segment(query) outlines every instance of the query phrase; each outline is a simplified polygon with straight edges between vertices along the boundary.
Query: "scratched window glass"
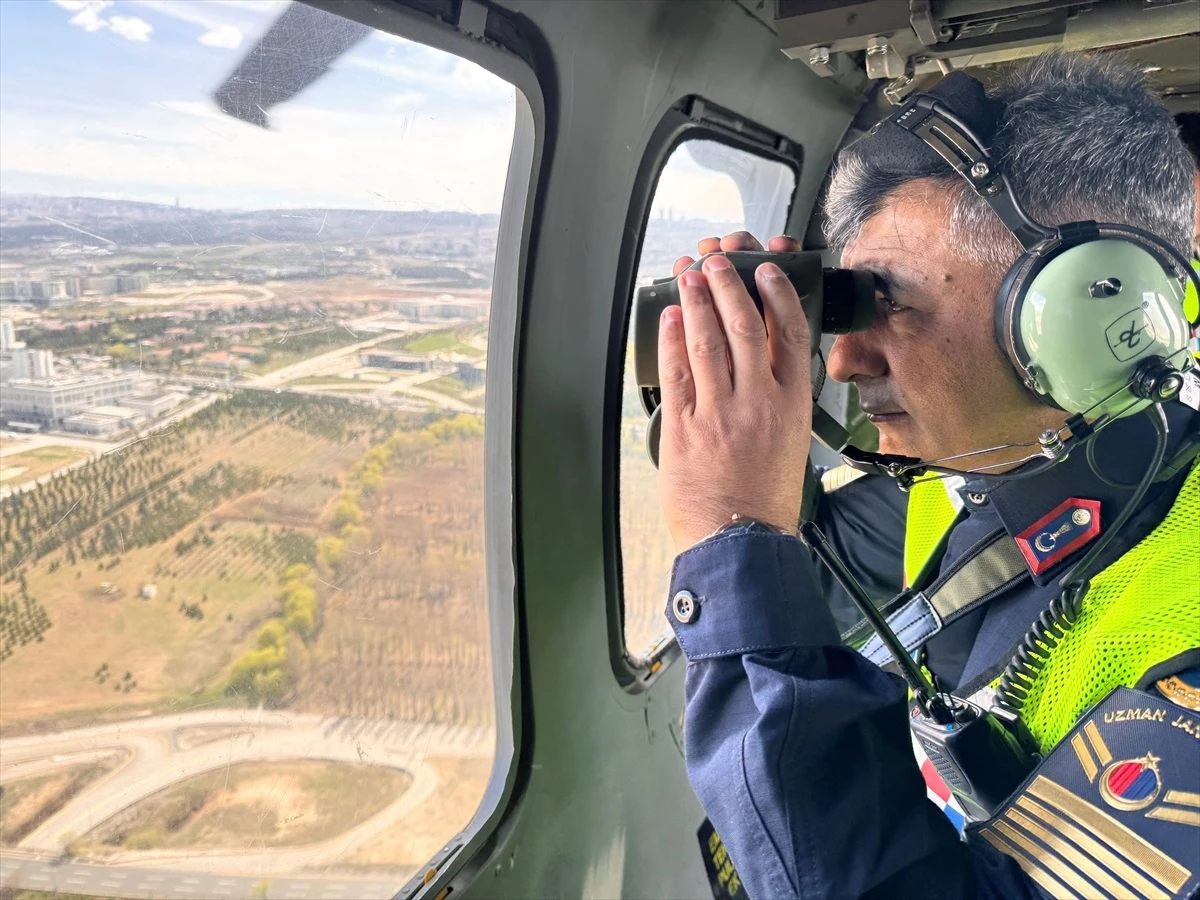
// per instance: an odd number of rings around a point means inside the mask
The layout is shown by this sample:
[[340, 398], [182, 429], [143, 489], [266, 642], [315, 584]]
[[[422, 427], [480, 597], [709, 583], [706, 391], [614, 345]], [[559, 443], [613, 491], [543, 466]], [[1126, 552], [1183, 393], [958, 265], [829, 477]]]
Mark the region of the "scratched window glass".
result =
[[133, 897], [392, 897], [474, 815], [492, 771], [495, 736], [484, 552], [484, 381], [499, 215], [515, 121], [515, 89], [470, 62], [296, 3], [61, 0], [0, 4], [0, 364], [0, 873], [4, 890]]
[[[684, 255], [695, 256], [698, 240], [746, 229], [763, 241], [783, 232], [795, 184], [795, 172], [784, 164], [718, 142], [696, 139], [683, 142], [673, 151], [659, 176], [645, 232], [636, 278], [637, 287], [671, 275], [673, 261]], [[621, 426], [619, 504], [623, 584], [624, 633], [627, 652], [634, 659], [652, 656], [673, 634], [664, 616], [674, 549], [659, 500], [657, 473], [647, 454], [646, 433], [648, 422], [634, 377], [631, 327], [624, 370]]]

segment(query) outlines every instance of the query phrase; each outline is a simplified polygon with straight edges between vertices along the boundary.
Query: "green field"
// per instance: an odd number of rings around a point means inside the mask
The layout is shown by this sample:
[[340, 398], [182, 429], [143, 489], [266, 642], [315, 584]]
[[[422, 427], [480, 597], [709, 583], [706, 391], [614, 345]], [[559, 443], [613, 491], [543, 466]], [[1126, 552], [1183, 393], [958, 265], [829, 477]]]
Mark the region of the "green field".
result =
[[415, 337], [409, 336], [398, 337], [382, 342], [378, 346], [382, 349], [400, 349], [415, 353], [454, 353], [475, 359], [482, 357], [485, 353], [471, 344], [464, 341], [464, 337], [469, 336], [470, 330], [460, 327], [430, 332]]
[[82, 300], [66, 306], [54, 309], [53, 313], [56, 317], [70, 321], [80, 319], [122, 318], [131, 315], [146, 316], [171, 310], [170, 305], [147, 305], [105, 301], [97, 301]]
[[331, 375], [321, 376], [306, 376], [286, 383], [288, 388], [302, 387], [318, 387], [330, 390], [357, 392], [367, 392], [375, 390], [386, 382], [341, 378]]
[[90, 455], [88, 451], [79, 448], [56, 446], [48, 446], [0, 457], [0, 483], [13, 483], [20, 484], [37, 479]]
[[456, 399], [460, 399], [473, 388], [454, 376], [443, 376], [423, 384], [423, 388], [437, 392]]

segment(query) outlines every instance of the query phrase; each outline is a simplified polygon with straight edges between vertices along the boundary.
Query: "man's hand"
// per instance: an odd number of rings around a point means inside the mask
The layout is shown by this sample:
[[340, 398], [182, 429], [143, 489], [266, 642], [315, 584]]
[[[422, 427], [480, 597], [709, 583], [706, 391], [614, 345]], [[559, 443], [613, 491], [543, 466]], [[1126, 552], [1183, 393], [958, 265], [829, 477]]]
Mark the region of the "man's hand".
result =
[[[781, 270], [770, 262], [759, 267], [755, 279], [764, 304], [765, 325], [740, 279], [723, 256], [705, 261], [703, 272], [685, 272], [680, 279], [681, 307], [667, 307], [661, 318], [659, 340], [659, 365], [662, 395], [662, 430], [660, 446], [660, 490], [666, 517], [677, 551], [682, 552], [732, 520], [734, 514], [794, 531], [798, 523], [811, 430], [810, 335], [798, 295]], [[759, 243], [743, 231], [722, 239], [706, 239], [697, 246], [701, 255], [719, 250], [761, 250]], [[773, 252], [800, 249], [791, 238], [773, 238], [768, 245]], [[695, 261], [684, 256], [673, 267], [676, 275]]]

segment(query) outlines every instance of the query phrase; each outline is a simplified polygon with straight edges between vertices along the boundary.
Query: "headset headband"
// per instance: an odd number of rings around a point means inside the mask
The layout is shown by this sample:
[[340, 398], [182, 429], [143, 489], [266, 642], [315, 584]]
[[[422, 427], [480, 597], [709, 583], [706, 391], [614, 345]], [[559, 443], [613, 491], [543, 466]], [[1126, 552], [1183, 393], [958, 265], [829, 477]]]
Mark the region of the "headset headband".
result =
[[983, 198], [1020, 243], [1025, 251], [1034, 251], [1062, 240], [1060, 229], [1044, 226], [1034, 221], [1020, 205], [1003, 173], [995, 167], [987, 150], [969, 126], [938, 98], [922, 93], [910, 98], [903, 108], [893, 115], [892, 121], [922, 141], [939, 155], [962, 176], [978, 195]]

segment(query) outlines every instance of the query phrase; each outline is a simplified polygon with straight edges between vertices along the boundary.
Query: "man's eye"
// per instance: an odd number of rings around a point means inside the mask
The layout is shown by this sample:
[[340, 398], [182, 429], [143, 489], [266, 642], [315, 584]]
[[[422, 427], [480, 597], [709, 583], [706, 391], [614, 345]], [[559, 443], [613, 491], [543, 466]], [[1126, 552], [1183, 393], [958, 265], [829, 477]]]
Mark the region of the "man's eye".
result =
[[879, 303], [886, 315], [893, 315], [903, 311], [908, 308], [904, 306], [885, 294], [879, 295]]

